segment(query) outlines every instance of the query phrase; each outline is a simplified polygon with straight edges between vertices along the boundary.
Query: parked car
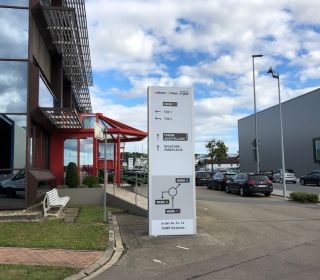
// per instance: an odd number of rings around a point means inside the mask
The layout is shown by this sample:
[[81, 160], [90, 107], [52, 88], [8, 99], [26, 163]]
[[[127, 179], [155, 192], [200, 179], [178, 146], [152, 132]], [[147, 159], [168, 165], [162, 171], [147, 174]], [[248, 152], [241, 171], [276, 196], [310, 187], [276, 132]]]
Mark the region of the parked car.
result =
[[263, 174], [240, 173], [235, 176], [235, 177], [230, 179], [227, 183], [225, 190], [227, 193], [231, 192], [235, 192], [240, 193], [241, 196], [244, 196], [248, 194], [257, 193], [261, 193], [265, 195], [266, 196], [270, 196], [273, 190], [272, 182], [269, 180], [267, 176]]
[[212, 176], [208, 181], [207, 186], [208, 189], [212, 189], [225, 190], [225, 188], [227, 181], [236, 176], [236, 173], [232, 173], [228, 172], [226, 173], [222, 172], [218, 172]]
[[18, 194], [24, 195], [25, 193], [25, 187], [26, 183], [25, 172], [26, 171], [22, 170], [17, 173], [9, 178], [4, 180], [0, 182], [0, 193], [4, 194], [8, 197], [14, 197]]
[[266, 170], [262, 172], [263, 174], [267, 176], [269, 180], [273, 181], [273, 177], [274, 173], [272, 170]]
[[301, 177], [300, 179], [300, 183], [303, 185], [310, 184], [314, 184], [318, 186], [320, 186], [320, 170], [315, 170], [310, 173], [306, 175]]
[[[297, 179], [295, 175], [293, 170], [291, 169], [285, 169], [285, 175], [284, 173], [285, 182], [297, 183]], [[282, 169], [278, 169], [273, 176], [273, 181], [276, 182], [283, 183], [283, 171]]]
[[211, 172], [205, 171], [199, 171], [197, 172], [196, 172], [195, 176], [196, 182], [196, 186], [207, 185], [208, 178], [209, 179], [210, 179], [212, 175], [211, 176]]

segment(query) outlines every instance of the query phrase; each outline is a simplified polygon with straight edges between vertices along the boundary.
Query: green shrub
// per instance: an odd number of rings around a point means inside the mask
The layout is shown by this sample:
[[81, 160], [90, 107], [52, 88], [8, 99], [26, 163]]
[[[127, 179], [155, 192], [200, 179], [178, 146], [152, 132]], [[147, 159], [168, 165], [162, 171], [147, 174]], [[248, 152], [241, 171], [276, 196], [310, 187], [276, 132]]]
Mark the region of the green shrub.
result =
[[319, 203], [319, 196], [317, 194], [301, 192], [291, 192], [290, 194], [290, 198], [293, 200], [301, 202]]
[[85, 185], [86, 185], [91, 188], [99, 184], [99, 179], [95, 176], [88, 176], [84, 178], [83, 183]]
[[76, 163], [72, 162], [70, 162], [67, 167], [66, 170], [66, 178], [65, 183], [71, 188], [76, 188], [79, 184], [79, 178], [78, 171]]
[[[99, 169], [99, 174], [98, 172], [99, 182], [100, 184], [104, 184], [104, 171], [103, 169]], [[111, 172], [109, 169], [108, 174], [108, 181], [109, 183], [113, 183], [113, 179], [114, 175], [112, 170]]]
[[147, 177], [143, 177], [140, 175], [134, 176], [130, 176], [124, 175], [123, 178], [123, 180], [127, 182], [129, 184], [133, 186], [136, 184], [139, 186], [143, 184], [147, 184], [148, 183], [148, 179]]

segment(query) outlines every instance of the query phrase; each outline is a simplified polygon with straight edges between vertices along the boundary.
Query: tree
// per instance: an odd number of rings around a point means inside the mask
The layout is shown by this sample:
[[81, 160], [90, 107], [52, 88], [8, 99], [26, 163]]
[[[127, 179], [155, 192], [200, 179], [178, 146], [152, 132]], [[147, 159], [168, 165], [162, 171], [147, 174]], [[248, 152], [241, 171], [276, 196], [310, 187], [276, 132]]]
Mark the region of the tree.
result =
[[79, 184], [79, 178], [78, 171], [76, 163], [72, 162], [70, 162], [67, 167], [66, 172], [66, 181], [65, 179], [66, 185], [67, 185], [71, 188], [76, 188]]
[[205, 147], [207, 148], [208, 152], [208, 156], [210, 157], [211, 161], [211, 171], [213, 174], [213, 166], [214, 160], [218, 163], [222, 163], [220, 162], [227, 158], [227, 153], [228, 149], [222, 140], [218, 140], [213, 139], [207, 143]]

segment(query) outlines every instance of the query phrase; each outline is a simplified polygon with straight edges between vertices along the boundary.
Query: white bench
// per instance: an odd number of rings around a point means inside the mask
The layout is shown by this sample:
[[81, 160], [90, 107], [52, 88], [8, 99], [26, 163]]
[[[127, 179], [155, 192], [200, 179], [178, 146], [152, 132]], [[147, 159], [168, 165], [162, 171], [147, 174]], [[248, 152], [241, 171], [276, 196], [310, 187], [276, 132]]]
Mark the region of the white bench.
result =
[[[65, 207], [70, 199], [71, 198], [67, 196], [63, 197], [59, 197], [58, 192], [56, 188], [55, 188], [50, 191], [46, 192], [46, 194], [43, 202], [44, 216], [45, 217], [49, 216], [49, 215], [57, 217], [60, 213]], [[59, 208], [59, 210], [55, 213], [49, 213], [49, 210], [52, 208]]]

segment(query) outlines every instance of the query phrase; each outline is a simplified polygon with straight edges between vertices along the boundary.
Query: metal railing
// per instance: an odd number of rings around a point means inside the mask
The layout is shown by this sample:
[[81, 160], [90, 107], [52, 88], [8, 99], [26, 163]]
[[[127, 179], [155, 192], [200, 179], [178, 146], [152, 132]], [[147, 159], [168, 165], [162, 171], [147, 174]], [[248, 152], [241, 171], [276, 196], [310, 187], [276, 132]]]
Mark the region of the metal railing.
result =
[[[137, 206], [141, 206], [140, 203], [142, 199], [147, 200], [148, 198], [148, 173], [144, 171], [140, 172], [134, 172], [130, 173], [130, 171], [126, 170], [122, 170], [120, 188], [130, 192], [134, 194], [134, 204]], [[113, 193], [115, 196], [116, 192], [116, 188], [117, 190], [116, 184], [113, 184]]]

